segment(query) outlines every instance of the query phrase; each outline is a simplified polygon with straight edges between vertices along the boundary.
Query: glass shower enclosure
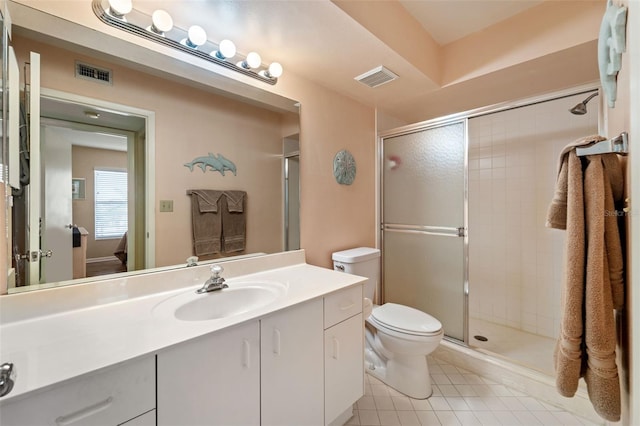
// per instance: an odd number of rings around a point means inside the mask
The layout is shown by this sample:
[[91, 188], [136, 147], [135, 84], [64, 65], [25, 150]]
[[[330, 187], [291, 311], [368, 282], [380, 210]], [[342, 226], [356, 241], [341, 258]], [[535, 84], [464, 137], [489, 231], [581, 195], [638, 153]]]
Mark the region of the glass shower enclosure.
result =
[[467, 181], [466, 177], [467, 139], [466, 120], [446, 122], [429, 127], [415, 128], [381, 138], [381, 166], [382, 208], [381, 217], [382, 273], [383, 277], [382, 294], [383, 301], [407, 305], [425, 312], [439, 320], [443, 326], [446, 337], [467, 342], [467, 232]]

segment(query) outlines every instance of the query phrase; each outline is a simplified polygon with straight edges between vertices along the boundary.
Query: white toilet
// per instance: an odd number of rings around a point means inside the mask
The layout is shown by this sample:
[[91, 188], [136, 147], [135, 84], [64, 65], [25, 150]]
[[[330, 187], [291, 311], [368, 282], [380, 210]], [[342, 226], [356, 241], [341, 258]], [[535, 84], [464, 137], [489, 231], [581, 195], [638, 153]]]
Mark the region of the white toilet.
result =
[[431, 381], [426, 356], [435, 350], [443, 336], [442, 325], [438, 320], [423, 312], [407, 306], [391, 303], [386, 303], [380, 306], [371, 305], [379, 281], [380, 269], [380, 250], [372, 248], [361, 247], [333, 253], [332, 257], [335, 270], [341, 271], [368, 278], [365, 288], [365, 310], [366, 326], [365, 367], [368, 373], [407, 396], [418, 399], [428, 398], [432, 393]]

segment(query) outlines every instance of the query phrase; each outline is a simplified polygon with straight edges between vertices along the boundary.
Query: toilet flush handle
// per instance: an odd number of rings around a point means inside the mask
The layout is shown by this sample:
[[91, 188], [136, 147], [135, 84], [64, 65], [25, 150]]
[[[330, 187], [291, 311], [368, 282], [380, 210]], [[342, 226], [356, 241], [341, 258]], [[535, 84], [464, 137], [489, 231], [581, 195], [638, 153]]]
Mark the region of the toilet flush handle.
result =
[[335, 267], [335, 269], [340, 271], [343, 272], [345, 271], [345, 269], [344, 265], [340, 264], [336, 264]]

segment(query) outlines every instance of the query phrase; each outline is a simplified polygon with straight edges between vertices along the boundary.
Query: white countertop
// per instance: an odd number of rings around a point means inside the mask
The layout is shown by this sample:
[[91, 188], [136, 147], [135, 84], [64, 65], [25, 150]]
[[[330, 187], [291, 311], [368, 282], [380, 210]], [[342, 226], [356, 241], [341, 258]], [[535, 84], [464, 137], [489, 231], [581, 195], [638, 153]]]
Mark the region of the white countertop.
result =
[[[203, 267], [182, 269], [176, 272], [161, 272], [94, 284], [95, 290], [86, 285], [76, 290], [71, 286], [65, 289], [64, 294], [46, 294], [47, 289], [21, 295], [22, 299], [9, 300], [12, 296], [4, 296], [0, 301], [0, 308], [8, 310], [14, 316], [6, 315], [0, 327], [0, 362], [13, 362], [17, 376], [13, 390], [0, 400], [0, 404], [73, 378], [133, 359], [157, 353], [170, 346], [250, 320], [265, 316], [271, 313], [363, 282], [364, 278], [310, 265], [304, 263], [304, 251], [264, 256], [257, 259], [239, 260], [223, 264], [230, 273], [223, 273], [230, 288], [236, 282], [255, 280], [277, 281], [288, 286], [284, 296], [267, 305], [248, 312], [225, 318], [205, 321], [181, 321], [169, 316], [153, 315], [153, 307], [170, 297], [199, 288], [204, 281], [195, 277], [208, 276], [208, 268]], [[27, 310], [25, 306], [37, 305], [46, 300], [52, 303], [64, 296], [68, 298], [76, 297], [85, 301], [67, 310], [39, 309], [47, 314], [19, 315], [15, 312]], [[102, 303], [90, 303], [93, 298], [101, 299]], [[120, 297], [115, 289], [126, 295]], [[104, 288], [109, 288], [107, 297]], [[109, 303], [103, 300], [118, 300]], [[277, 266], [269, 269], [269, 264]], [[37, 311], [34, 306], [28, 308]]]

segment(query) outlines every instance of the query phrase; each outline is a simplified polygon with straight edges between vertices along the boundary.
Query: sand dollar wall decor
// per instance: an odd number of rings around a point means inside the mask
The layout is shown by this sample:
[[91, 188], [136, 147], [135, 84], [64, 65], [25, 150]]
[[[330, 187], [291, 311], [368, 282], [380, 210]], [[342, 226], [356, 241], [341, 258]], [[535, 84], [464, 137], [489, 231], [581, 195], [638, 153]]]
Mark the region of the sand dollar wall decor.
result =
[[341, 150], [334, 156], [333, 169], [334, 177], [339, 184], [347, 185], [351, 185], [355, 179], [356, 171], [356, 163], [352, 154], [346, 150]]

